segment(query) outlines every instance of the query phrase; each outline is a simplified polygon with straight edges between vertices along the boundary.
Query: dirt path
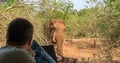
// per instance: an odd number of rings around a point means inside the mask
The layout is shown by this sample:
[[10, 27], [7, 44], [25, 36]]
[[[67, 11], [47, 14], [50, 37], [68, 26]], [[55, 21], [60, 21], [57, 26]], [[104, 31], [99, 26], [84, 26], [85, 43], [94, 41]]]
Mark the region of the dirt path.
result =
[[[78, 45], [82, 44], [82, 42], [86, 42], [90, 40], [84, 41], [87, 39], [83, 40], [73, 40], [72, 42], [70, 41], [65, 42], [64, 45], [63, 53], [65, 57], [70, 57], [79, 59], [86, 58], [86, 59], [92, 57], [93, 57], [94, 54], [97, 54], [98, 50], [94, 48], [84, 48], [86, 49], [82, 48], [84, 49], [80, 49], [79, 50]], [[87, 44], [90, 45], [92, 44]]]

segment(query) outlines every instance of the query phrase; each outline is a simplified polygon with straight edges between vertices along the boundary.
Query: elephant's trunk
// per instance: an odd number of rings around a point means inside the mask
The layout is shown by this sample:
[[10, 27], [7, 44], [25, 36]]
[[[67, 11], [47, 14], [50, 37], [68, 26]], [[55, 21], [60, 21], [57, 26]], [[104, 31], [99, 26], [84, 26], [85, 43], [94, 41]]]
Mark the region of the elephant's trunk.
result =
[[56, 44], [56, 48], [57, 46], [56, 50], [58, 54], [58, 55], [63, 56], [63, 47], [64, 37], [64, 33], [58, 33], [56, 37], [55, 36]]

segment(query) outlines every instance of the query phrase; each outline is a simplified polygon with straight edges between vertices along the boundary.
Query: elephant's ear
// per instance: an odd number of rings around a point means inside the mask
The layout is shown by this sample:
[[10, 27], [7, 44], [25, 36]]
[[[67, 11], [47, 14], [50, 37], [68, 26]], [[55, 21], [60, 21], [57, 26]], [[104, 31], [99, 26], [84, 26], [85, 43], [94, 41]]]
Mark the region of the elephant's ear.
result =
[[61, 21], [64, 26], [65, 26], [65, 24], [64, 20], [62, 21]]
[[65, 33], [66, 29], [66, 26], [64, 20], [61, 20], [60, 23], [63, 24], [64, 28], [63, 30]]
[[49, 32], [52, 33], [55, 31], [55, 26], [53, 25], [57, 22], [55, 21], [50, 21], [49, 28]]

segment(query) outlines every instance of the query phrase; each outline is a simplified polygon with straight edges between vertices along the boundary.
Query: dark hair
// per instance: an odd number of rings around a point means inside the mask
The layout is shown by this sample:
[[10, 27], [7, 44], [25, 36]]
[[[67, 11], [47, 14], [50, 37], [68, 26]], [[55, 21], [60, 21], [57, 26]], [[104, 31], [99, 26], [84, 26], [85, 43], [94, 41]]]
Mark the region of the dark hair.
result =
[[13, 20], [8, 26], [6, 38], [7, 40], [7, 44], [21, 45], [24, 45], [27, 41], [28, 39], [32, 38], [33, 34], [33, 26], [27, 19], [21, 18], [17, 18]]

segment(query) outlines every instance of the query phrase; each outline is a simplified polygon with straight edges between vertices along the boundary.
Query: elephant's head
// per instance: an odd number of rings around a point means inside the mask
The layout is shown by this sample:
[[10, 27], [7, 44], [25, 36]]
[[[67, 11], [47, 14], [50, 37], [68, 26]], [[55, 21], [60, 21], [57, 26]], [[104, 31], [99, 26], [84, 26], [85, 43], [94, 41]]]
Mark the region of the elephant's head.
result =
[[49, 24], [47, 24], [46, 29], [46, 35], [47, 35], [49, 40], [51, 41], [49, 42], [55, 42], [53, 43], [59, 42], [63, 41], [62, 42], [64, 41], [65, 27], [65, 23], [64, 20], [58, 19], [52, 19], [54, 20], [50, 20]]

